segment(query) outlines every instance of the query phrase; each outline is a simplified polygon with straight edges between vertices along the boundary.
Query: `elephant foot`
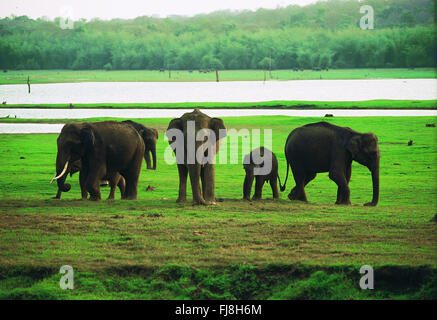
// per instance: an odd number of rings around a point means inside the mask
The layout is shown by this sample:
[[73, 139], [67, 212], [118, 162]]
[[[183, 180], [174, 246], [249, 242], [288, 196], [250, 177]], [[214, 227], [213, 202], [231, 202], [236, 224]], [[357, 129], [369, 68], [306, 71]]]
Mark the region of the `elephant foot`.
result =
[[342, 202], [338, 201], [334, 204], [339, 205], [351, 205], [351, 202], [349, 201], [340, 201]]
[[208, 205], [212, 205], [217, 206], [218, 205], [216, 201], [205, 201], [205, 204]]
[[261, 197], [252, 197], [252, 201], [257, 201], [261, 200]]
[[88, 200], [91, 201], [100, 201], [101, 199], [101, 197], [99, 196], [90, 196]]
[[198, 205], [207, 205], [207, 202], [203, 199], [199, 199], [197, 200], [193, 200], [193, 206]]
[[241, 200], [251, 201], [250, 197], [243, 197], [243, 199]]
[[378, 203], [369, 202], [367, 203], [365, 203], [364, 206], [376, 206], [377, 204]]
[[176, 203], [182, 203], [186, 202], [186, 198], [178, 198], [176, 201]]
[[301, 201], [307, 203], [308, 203], [308, 199], [307, 201], [306, 197], [298, 197], [291, 193], [289, 194], [288, 195], [289, 200], [294, 201]]

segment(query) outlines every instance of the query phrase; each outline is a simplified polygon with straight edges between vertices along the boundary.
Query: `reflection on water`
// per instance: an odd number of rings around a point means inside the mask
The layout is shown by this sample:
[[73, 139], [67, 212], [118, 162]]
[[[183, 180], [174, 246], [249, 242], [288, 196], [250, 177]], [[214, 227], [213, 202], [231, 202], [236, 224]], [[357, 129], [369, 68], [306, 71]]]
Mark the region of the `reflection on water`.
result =
[[0, 101], [5, 101], [10, 104], [53, 104], [60, 103], [64, 104], [93, 103], [161, 103], [184, 102], [251, 102], [281, 100], [321, 101], [357, 101], [379, 99], [410, 100], [432, 100], [437, 99], [437, 79], [381, 79], [379, 80], [305, 80], [260, 82], [256, 81], [217, 82], [96, 82], [74, 83], [38, 84], [31, 85], [31, 94], [27, 92], [27, 85], [0, 85]]

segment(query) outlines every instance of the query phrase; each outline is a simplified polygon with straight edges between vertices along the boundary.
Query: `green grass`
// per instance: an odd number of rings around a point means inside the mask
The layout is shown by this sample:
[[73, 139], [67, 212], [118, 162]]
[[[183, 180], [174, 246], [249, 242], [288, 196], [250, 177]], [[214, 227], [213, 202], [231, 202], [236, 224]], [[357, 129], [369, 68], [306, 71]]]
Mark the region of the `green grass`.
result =
[[[217, 206], [207, 207], [191, 206], [191, 191], [186, 204], [176, 204], [178, 180], [176, 166], [164, 163], [163, 154], [168, 144], [162, 135], [170, 119], [146, 119], [144, 123], [160, 130], [157, 172], [141, 169], [138, 201], [81, 201], [77, 175], [67, 179], [73, 188], [59, 200], [53, 200], [57, 187], [48, 183], [55, 172], [56, 134], [25, 135], [0, 135], [0, 298], [191, 298], [263, 298], [287, 299], [292, 298], [436, 298], [435, 285], [437, 262], [437, 224], [429, 221], [436, 214], [437, 196], [437, 130], [424, 124], [437, 122], [435, 117], [385, 117], [339, 118], [322, 119], [363, 132], [373, 132], [378, 136], [381, 150], [381, 187], [380, 202], [377, 207], [363, 207], [372, 197], [370, 172], [357, 163], [353, 164], [350, 187], [352, 206], [335, 206], [336, 186], [323, 172], [306, 187], [309, 204], [289, 201], [286, 195], [293, 186], [292, 175], [288, 180], [287, 189], [276, 202], [272, 200], [269, 185], [264, 186], [263, 201], [249, 203], [241, 200], [244, 171], [241, 164], [216, 164], [216, 197], [224, 200]], [[273, 130], [273, 150], [278, 157], [280, 175], [283, 182], [286, 168], [283, 147], [288, 133], [296, 127], [322, 118], [271, 117], [223, 118], [228, 129], [255, 128]], [[371, 293], [358, 290], [359, 267], [365, 264], [375, 267], [375, 277], [379, 274], [383, 278]], [[57, 288], [59, 266], [70, 264], [77, 272], [77, 289], [67, 293]], [[182, 275], [177, 279], [161, 274], [172, 266]], [[283, 265], [284, 271], [268, 271]], [[155, 186], [155, 191], [145, 191], [148, 185]], [[102, 198], [110, 192], [102, 188]], [[413, 140], [413, 146], [407, 146], [408, 140]]]
[[[190, 72], [186, 70], [175, 70], [171, 72], [171, 79], [167, 71], [163, 72], [146, 70], [135, 70], [115, 71], [93, 70], [78, 71], [66, 70], [11, 70], [9, 71], [0, 73], [0, 84], [25, 84], [29, 75], [31, 84], [44, 83], [81, 82], [100, 82], [104, 81], [115, 82], [134, 82], [187, 81], [216, 81], [216, 72], [202, 73], [196, 70]], [[301, 80], [324, 79], [392, 79], [423, 78], [436, 78], [436, 70], [433, 68], [399, 69], [332, 69], [328, 71], [318, 71], [306, 70], [302, 71], [284, 70], [275, 70], [271, 71], [272, 77], [267, 73], [267, 80]], [[264, 72], [261, 70], [225, 70], [219, 72], [220, 81], [264, 81]]]
[[[437, 109], [437, 100], [369, 100], [367, 101], [349, 101], [345, 102], [341, 101], [336, 102], [300, 101], [277, 101], [255, 102], [230, 103], [228, 102], [200, 102], [170, 103], [119, 103], [111, 104], [107, 103], [87, 104], [76, 104], [72, 106], [76, 109], [80, 108], [103, 109], [112, 108], [116, 109], [131, 108], [145, 109], [150, 108], [178, 109], [183, 108], [193, 108], [197, 107], [210, 109], [221, 108], [244, 109], [269, 109], [273, 108], [278, 109]], [[69, 109], [71, 104], [1, 104], [0, 108], [38, 108], [45, 109], [49, 108], [64, 109]], [[0, 118], [0, 121], [4, 121], [5, 118]], [[5, 120], [10, 121], [10, 119]]]

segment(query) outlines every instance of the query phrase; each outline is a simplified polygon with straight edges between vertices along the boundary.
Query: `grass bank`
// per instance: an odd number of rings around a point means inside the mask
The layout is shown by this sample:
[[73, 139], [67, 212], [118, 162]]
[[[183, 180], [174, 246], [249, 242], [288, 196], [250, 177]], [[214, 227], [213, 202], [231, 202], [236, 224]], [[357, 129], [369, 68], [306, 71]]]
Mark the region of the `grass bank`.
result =
[[[437, 203], [437, 169], [436, 128], [426, 127], [426, 123], [436, 123], [435, 117], [365, 117], [361, 118], [327, 118], [323, 120], [364, 132], [373, 132], [378, 136], [381, 150], [381, 192], [379, 205], [375, 208], [362, 206], [372, 197], [371, 176], [367, 169], [356, 163], [352, 165], [351, 194], [352, 206], [335, 206], [336, 186], [324, 172], [306, 187], [309, 204], [289, 201], [286, 195], [293, 186], [293, 178], [289, 177], [286, 192], [276, 201], [271, 200], [271, 190], [267, 184], [264, 188], [264, 200], [257, 202], [241, 201], [244, 175], [241, 159], [244, 152], [239, 147], [239, 164], [216, 164], [216, 195], [221, 201], [214, 207], [193, 207], [190, 203], [176, 204], [178, 181], [176, 166], [164, 163], [163, 156], [167, 144], [163, 134], [170, 119], [147, 119], [144, 124], [157, 128], [160, 135], [158, 146], [158, 168], [156, 172], [142, 168], [137, 201], [81, 201], [77, 175], [67, 179], [73, 188], [59, 200], [50, 199], [56, 194], [56, 186], [48, 184], [55, 172], [56, 134], [18, 135], [0, 135], [0, 270], [0, 298], [37, 297], [57, 298], [60, 266], [69, 264], [78, 272], [77, 282], [78, 290], [58, 296], [68, 298], [242, 298], [316, 298], [322, 295], [326, 298], [425, 298], [431, 296], [435, 298], [435, 270], [437, 266], [437, 223], [429, 221], [434, 217]], [[228, 129], [273, 129], [272, 148], [278, 158], [280, 175], [283, 182], [286, 168], [283, 148], [288, 132], [301, 125], [322, 120], [321, 118], [277, 117], [223, 118]], [[358, 269], [365, 264], [378, 268], [389, 266], [388, 279], [400, 270], [406, 270], [403, 276], [376, 290], [369, 294], [357, 289]], [[5, 272], [6, 270], [48, 270], [38, 281]], [[269, 278], [268, 266], [282, 266], [286, 268]], [[163, 280], [175, 264], [177, 279]], [[408, 280], [412, 270], [422, 270], [412, 283]], [[297, 273], [291, 273], [295, 265], [302, 265]], [[148, 185], [155, 186], [154, 191], [147, 191]], [[155, 270], [143, 273], [134, 270]], [[109, 191], [103, 188], [102, 197]]]
[[[107, 103], [85, 104], [76, 104], [72, 105], [68, 104], [1, 104], [0, 108], [35, 108], [48, 109], [52, 108], [59, 109], [68, 109], [72, 108], [77, 109], [130, 109], [134, 108], [139, 109], [189, 109], [198, 107], [208, 109], [220, 109], [224, 108], [237, 109], [332, 109], [437, 109], [437, 100], [370, 100], [366, 101], [331, 102], [307, 101], [276, 101], [231, 103], [227, 102], [205, 102], [165, 103]], [[1, 122], [4, 118], [0, 118]]]
[[[70, 70], [11, 70], [9, 71], [0, 73], [0, 84], [26, 84], [29, 76], [31, 84], [52, 83], [81, 82], [167, 82], [171, 81], [190, 82], [216, 81], [216, 76], [215, 72], [202, 73], [197, 70], [192, 71], [184, 70], [177, 70], [171, 71], [170, 78], [168, 71], [163, 72], [152, 70], [127, 70], [115, 71], [93, 70], [76, 71]], [[302, 71], [284, 70], [273, 70], [270, 75], [267, 71], [267, 80], [316, 80], [323, 79], [327, 80], [368, 79], [403, 79], [426, 78], [436, 78], [436, 69], [432, 68], [426, 68], [408, 69], [404, 68], [394, 69], [383, 69], [332, 69], [328, 71], [318, 71], [306, 70]], [[219, 72], [219, 81], [264, 81], [264, 71], [260, 70], [224, 70]]]
[[246, 265], [233, 265], [228, 267], [206, 269], [172, 264], [160, 268], [126, 267], [122, 266], [92, 272], [76, 271], [74, 279], [74, 290], [63, 290], [58, 287], [61, 276], [56, 269], [20, 267], [10, 269], [0, 268], [0, 299], [150, 299], [218, 299], [223, 300], [272, 299], [276, 300], [307, 299], [432, 299], [437, 298], [437, 269], [426, 267], [415, 267], [383, 266], [375, 268], [375, 290], [361, 290], [358, 285], [361, 275], [357, 266], [325, 267], [296, 264], [292, 265], [269, 265], [265, 267], [257, 267]]

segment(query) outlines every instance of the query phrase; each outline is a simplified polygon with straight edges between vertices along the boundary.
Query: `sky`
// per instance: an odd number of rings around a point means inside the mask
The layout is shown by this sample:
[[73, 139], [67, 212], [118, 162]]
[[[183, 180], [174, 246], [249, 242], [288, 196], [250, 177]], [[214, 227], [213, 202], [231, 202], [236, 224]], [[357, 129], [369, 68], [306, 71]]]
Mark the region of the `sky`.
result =
[[116, 18], [130, 19], [140, 16], [154, 16], [165, 17], [171, 15], [180, 15], [191, 16], [201, 13], [209, 13], [215, 11], [228, 9], [233, 11], [246, 9], [253, 10], [261, 8], [273, 9], [277, 7], [285, 7], [292, 4], [304, 6], [305, 5], [317, 2], [319, 0], [121, 0], [15, 0], [0, 0], [0, 18], [2, 18], [13, 15], [17, 16], [26, 15], [31, 18], [47, 17], [51, 19], [58, 17], [69, 17], [75, 20], [82, 18], [89, 20], [93, 18], [99, 18], [105, 20]]

